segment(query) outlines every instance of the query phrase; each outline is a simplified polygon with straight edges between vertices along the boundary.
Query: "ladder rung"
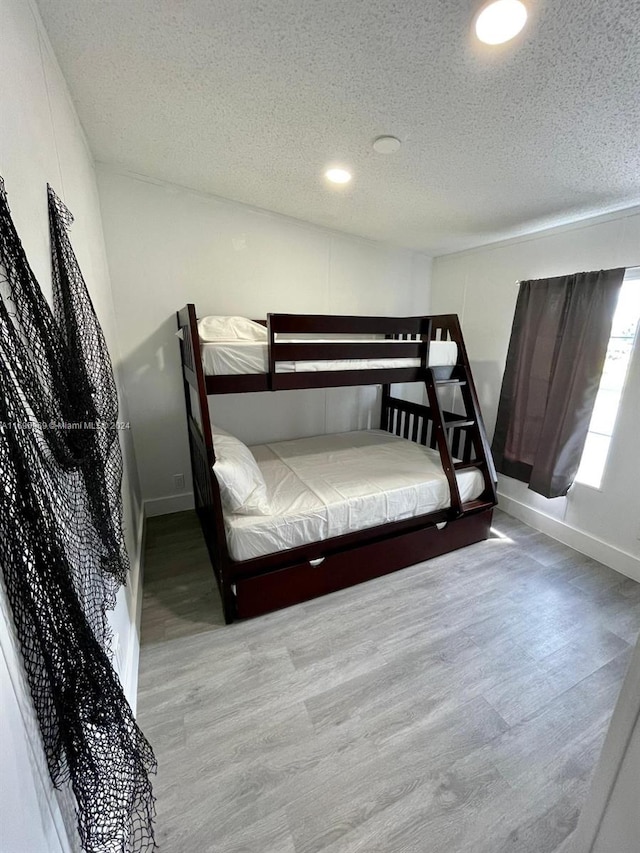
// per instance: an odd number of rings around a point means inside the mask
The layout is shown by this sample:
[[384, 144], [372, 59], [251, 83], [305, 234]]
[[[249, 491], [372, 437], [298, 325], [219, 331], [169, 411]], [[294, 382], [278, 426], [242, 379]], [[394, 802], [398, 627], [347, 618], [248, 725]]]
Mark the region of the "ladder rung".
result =
[[474, 426], [476, 423], [476, 421], [472, 419], [468, 420], [464, 420], [445, 420], [444, 423], [446, 429], [450, 429], [454, 428]]
[[482, 460], [473, 460], [475, 461], [463, 462], [454, 462], [454, 468], [456, 471], [469, 469], [474, 468], [482, 468], [487, 464]]
[[462, 503], [462, 511], [467, 512], [479, 509], [492, 507], [495, 505], [494, 502], [479, 499], [471, 501], [465, 502]]
[[440, 386], [450, 385], [451, 386], [460, 386], [468, 384], [466, 379], [465, 379], [450, 378], [450, 379], [435, 379], [435, 385]]

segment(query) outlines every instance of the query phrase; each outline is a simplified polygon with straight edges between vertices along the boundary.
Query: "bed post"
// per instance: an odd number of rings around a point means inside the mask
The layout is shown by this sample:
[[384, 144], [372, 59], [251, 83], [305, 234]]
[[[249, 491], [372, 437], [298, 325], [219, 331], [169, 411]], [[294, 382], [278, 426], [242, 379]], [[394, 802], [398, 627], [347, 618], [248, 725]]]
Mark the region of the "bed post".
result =
[[[215, 454], [204, 372], [202, 361], [195, 305], [190, 303], [177, 313], [178, 328], [181, 333], [180, 345], [189, 441], [195, 504], [214, 569], [222, 600], [225, 623], [231, 623], [235, 615], [235, 601], [227, 573], [230, 560], [227, 548], [222, 507], [218, 482], [213, 470]], [[194, 418], [191, 389], [196, 393], [198, 418]]]

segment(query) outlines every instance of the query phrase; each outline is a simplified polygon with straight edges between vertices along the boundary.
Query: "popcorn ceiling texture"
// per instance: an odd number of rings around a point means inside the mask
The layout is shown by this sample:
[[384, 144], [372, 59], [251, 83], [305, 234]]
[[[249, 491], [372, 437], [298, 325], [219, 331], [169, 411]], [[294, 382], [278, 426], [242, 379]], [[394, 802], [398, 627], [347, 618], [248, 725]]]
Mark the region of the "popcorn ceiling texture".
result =
[[[258, 206], [332, 228], [437, 254], [640, 203], [640, 53], [639, 0], [531, 0], [529, 25], [511, 44], [490, 48], [472, 38], [474, 3], [418, 0], [188, 0], [110, 0], [106, 2], [39, 0], [38, 4], [96, 159], [126, 170]], [[352, 167], [355, 180], [346, 188], [328, 190], [321, 177], [325, 165], [334, 162]], [[371, 151], [375, 136], [392, 132], [404, 142], [399, 153], [385, 158]]]

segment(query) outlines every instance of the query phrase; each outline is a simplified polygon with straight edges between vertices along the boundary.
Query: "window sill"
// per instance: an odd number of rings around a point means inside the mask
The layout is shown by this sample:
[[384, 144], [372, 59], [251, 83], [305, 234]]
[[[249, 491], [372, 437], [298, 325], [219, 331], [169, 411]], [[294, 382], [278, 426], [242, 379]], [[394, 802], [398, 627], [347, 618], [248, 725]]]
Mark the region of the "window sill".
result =
[[602, 483], [598, 486], [594, 486], [588, 483], [576, 480], [572, 485], [569, 491], [567, 496], [570, 496], [575, 487], [579, 487], [581, 489], [585, 489], [596, 492], [601, 493], [603, 492]]

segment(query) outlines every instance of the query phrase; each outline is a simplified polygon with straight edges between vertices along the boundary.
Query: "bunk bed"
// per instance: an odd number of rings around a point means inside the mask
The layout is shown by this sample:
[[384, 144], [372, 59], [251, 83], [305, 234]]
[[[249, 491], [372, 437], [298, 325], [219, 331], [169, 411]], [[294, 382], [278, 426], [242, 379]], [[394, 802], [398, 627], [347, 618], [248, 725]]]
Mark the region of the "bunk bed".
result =
[[[252, 327], [265, 329], [252, 340], [202, 340], [194, 304], [187, 304], [177, 315], [195, 503], [222, 599], [225, 622], [255, 616], [374, 578], [488, 538], [496, 495], [496, 475], [457, 315], [403, 318], [272, 314]], [[230, 514], [215, 472], [217, 446], [234, 439], [212, 425], [209, 404], [210, 395], [360, 385], [382, 385], [380, 429], [361, 435], [326, 436], [253, 448], [253, 455], [276, 482], [282, 465], [307, 477], [302, 461], [311, 446], [316, 462], [323, 448], [329, 448], [336, 465], [353, 459], [354, 471], [365, 454], [371, 465], [380, 465], [382, 478], [398, 469], [407, 472], [411, 499], [392, 515], [365, 508], [371, 521], [336, 523], [328, 500], [326, 518], [312, 502], [307, 518], [315, 519], [303, 537], [278, 514], [278, 506], [255, 516]], [[422, 382], [426, 390], [427, 406], [393, 395], [392, 384]], [[442, 409], [441, 390], [458, 388], [464, 413]], [[423, 483], [410, 478], [436, 468], [429, 499], [425, 501]], [[393, 492], [397, 502], [407, 496], [401, 489]], [[314, 480], [307, 492], [319, 493]]]

